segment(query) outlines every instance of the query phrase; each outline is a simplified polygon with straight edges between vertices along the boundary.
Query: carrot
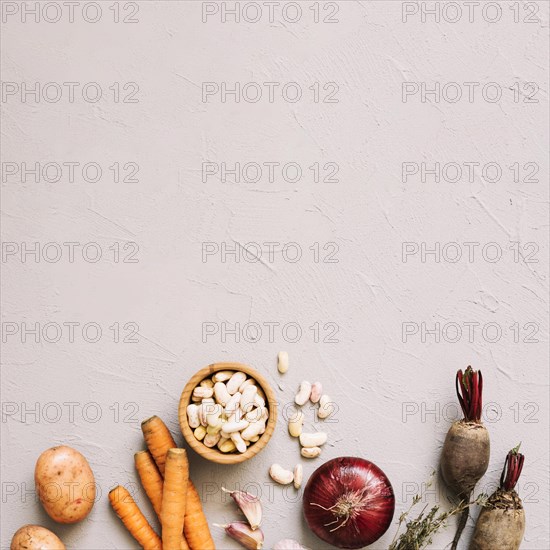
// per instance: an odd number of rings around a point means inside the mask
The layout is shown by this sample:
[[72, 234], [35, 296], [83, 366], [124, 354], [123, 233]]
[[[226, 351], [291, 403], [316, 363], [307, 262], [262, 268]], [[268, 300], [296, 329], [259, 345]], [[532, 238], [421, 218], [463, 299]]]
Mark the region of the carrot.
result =
[[214, 550], [215, 547], [203, 509], [199, 495], [193, 483], [189, 480], [187, 491], [187, 500], [185, 514], [184, 533], [191, 550]]
[[137, 452], [134, 456], [136, 468], [143, 487], [152, 505], [159, 520], [161, 516], [161, 509], [163, 486], [163, 479], [150, 453], [146, 450]]
[[[150, 454], [153, 458], [157, 466], [161, 476], [164, 477], [164, 469], [166, 461], [166, 454], [168, 450], [176, 447], [175, 441], [165, 423], [157, 416], [153, 416], [141, 422], [141, 428]], [[202, 514], [201, 525], [203, 522], [207, 530], [208, 540], [212, 540], [204, 514], [200, 505], [200, 499], [196, 498], [200, 507], [197, 517], [199, 519]], [[181, 550], [189, 550], [189, 547], [182, 535], [181, 546]], [[144, 484], [145, 491], [156, 511], [155, 505]], [[193, 550], [203, 550], [201, 546], [193, 546]], [[161, 489], [158, 499], [162, 502], [162, 491]], [[157, 511], [157, 515], [160, 520], [160, 516]], [[214, 542], [210, 548], [214, 548]], [[196, 493], [195, 487], [193, 487], [194, 492]], [[189, 490], [187, 497], [189, 500]]]
[[[160, 521], [161, 519], [161, 514], [162, 498], [164, 481], [153, 459], [148, 451], [140, 451], [134, 454], [136, 468], [138, 472], [143, 487]], [[187, 543], [182, 534], [179, 550], [189, 550]]]
[[156, 464], [161, 475], [164, 475], [166, 455], [169, 449], [178, 447], [175, 442], [167, 427], [161, 419], [155, 415], [143, 421], [141, 426], [145, 441], [150, 452]]
[[182, 449], [173, 448], [168, 450], [166, 457], [165, 479], [162, 500], [161, 522], [162, 524], [162, 542], [164, 550], [176, 550], [180, 548], [185, 518], [186, 498], [189, 476], [189, 468], [186, 451]]
[[124, 524], [130, 533], [145, 550], [162, 550], [162, 543], [160, 538], [154, 531], [143, 514], [141, 512], [127, 489], [120, 485], [109, 491], [109, 500], [112, 507]]

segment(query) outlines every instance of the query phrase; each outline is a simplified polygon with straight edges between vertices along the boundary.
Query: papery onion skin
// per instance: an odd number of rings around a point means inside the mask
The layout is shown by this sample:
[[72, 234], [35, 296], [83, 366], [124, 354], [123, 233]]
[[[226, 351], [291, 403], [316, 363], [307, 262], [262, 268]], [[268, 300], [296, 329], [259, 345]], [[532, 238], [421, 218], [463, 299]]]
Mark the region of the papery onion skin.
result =
[[393, 489], [389, 480], [382, 470], [370, 461], [357, 457], [339, 457], [322, 464], [310, 477], [304, 491], [303, 502], [304, 516], [309, 527], [320, 539], [339, 548], [356, 549], [372, 544], [386, 532], [392, 521], [395, 508], [395, 499]]

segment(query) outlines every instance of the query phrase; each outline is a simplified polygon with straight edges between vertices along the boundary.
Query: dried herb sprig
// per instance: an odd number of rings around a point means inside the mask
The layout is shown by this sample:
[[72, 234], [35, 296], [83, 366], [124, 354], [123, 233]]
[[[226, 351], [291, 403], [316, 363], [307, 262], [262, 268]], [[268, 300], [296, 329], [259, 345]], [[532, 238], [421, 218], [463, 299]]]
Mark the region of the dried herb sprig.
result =
[[[440, 511], [440, 505], [434, 505], [428, 512], [426, 504], [415, 519], [409, 519], [413, 509], [423, 498], [421, 494], [414, 495], [414, 497], [411, 505], [408, 510], [401, 514], [396, 534], [388, 550], [422, 550], [432, 543], [433, 536], [442, 528], [446, 525], [448, 519], [453, 516], [458, 515], [472, 504], [481, 502], [485, 495], [479, 495], [474, 502], [462, 501], [445, 511]], [[428, 488], [433, 484], [433, 475], [425, 486]], [[406, 530], [399, 534], [404, 525]]]

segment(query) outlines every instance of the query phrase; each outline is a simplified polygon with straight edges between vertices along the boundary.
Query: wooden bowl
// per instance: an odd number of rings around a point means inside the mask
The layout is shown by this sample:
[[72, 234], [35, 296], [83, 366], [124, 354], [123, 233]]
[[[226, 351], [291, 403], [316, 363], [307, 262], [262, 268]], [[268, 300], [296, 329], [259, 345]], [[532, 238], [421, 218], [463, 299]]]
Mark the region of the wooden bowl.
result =
[[[193, 450], [206, 459], [221, 464], [235, 464], [243, 462], [258, 454], [267, 444], [275, 429], [277, 417], [277, 403], [275, 395], [267, 380], [255, 369], [243, 363], [215, 363], [203, 368], [193, 375], [184, 388], [179, 403], [179, 421], [182, 433], [186, 441]], [[191, 396], [194, 389], [203, 379], [211, 377], [216, 371], [227, 370], [241, 371], [254, 378], [265, 394], [266, 398], [266, 406], [270, 412], [265, 431], [256, 442], [251, 444], [244, 453], [235, 452], [229, 453], [224, 453], [215, 448], [208, 447], [202, 442], [195, 438], [193, 430], [189, 425], [187, 415], [187, 407], [191, 402]]]

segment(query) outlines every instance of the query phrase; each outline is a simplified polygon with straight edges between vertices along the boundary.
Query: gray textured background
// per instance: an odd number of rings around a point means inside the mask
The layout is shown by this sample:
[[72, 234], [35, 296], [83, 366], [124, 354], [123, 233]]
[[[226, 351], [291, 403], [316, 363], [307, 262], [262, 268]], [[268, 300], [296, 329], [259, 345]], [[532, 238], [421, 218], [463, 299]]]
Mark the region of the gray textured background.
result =
[[[277, 8], [271, 23], [265, 5], [259, 23], [221, 21], [220, 13], [201, 22], [202, 2], [138, 2], [137, 23], [114, 23], [113, 2], [101, 2], [102, 15], [98, 23], [86, 23], [79, 5], [70, 24], [66, 7], [59, 23], [37, 22], [7, 13], [2, 26], [2, 80], [16, 83], [20, 93], [3, 98], [2, 161], [11, 163], [94, 162], [102, 166], [102, 179], [92, 184], [78, 170], [72, 183], [66, 171], [59, 182], [26, 180], [3, 171], [2, 198], [4, 252], [17, 251], [3, 257], [2, 470], [2, 548], [22, 523], [40, 523], [54, 529], [71, 549], [135, 548], [132, 540], [108, 508], [106, 493], [115, 483], [136, 483], [132, 454], [143, 445], [138, 421], [154, 413], [163, 417], [180, 439], [176, 413], [180, 392], [192, 372], [213, 361], [236, 360], [254, 365], [272, 381], [283, 404], [290, 401], [301, 378], [320, 379], [339, 406], [322, 459], [357, 454], [381, 465], [394, 484], [399, 514], [435, 468], [443, 438], [456, 413], [453, 380], [455, 371], [470, 364], [482, 369], [486, 380], [485, 414], [493, 445], [491, 463], [479, 489], [493, 490], [507, 450], [522, 440], [527, 463], [519, 485], [528, 518], [523, 550], [548, 550], [548, 194], [548, 2], [501, 2], [501, 20], [489, 24], [478, 6], [471, 23], [465, 11], [457, 23], [412, 14], [404, 23], [402, 2], [338, 2], [337, 23], [314, 23], [313, 2], [301, 2], [302, 17], [293, 24]], [[269, 446], [258, 458], [237, 467], [219, 467], [192, 456], [192, 475], [202, 492], [209, 521], [223, 523], [239, 516], [219, 487], [247, 486], [264, 497], [266, 548], [285, 535], [320, 548], [301, 520], [299, 495], [271, 485], [266, 470], [275, 461], [292, 468], [299, 452], [281, 422]], [[33, 467], [39, 452], [60, 442], [72, 445], [87, 455], [102, 492], [90, 518], [75, 526], [53, 526], [33, 496]], [[222, 102], [219, 95], [202, 100], [202, 83], [297, 82], [305, 94], [300, 101]], [[294, 184], [277, 172], [272, 183], [265, 172], [257, 183], [201, 177], [202, 162], [233, 163], [298, 162], [304, 177]], [[494, 162], [503, 169], [500, 182], [488, 182], [479, 171], [456, 182], [401, 176], [403, 163]], [[473, 101], [422, 101], [419, 94], [402, 101], [402, 84], [406, 82], [480, 82]], [[73, 103], [65, 91], [59, 102], [21, 98], [20, 83], [79, 82]], [[452, 245], [441, 259], [401, 256], [405, 242], [417, 247], [459, 242], [465, 255], [454, 263]], [[262, 245], [261, 259], [202, 255], [205, 242], [239, 248], [253, 241]], [[221, 323], [263, 325], [262, 337], [222, 335]], [[314, 182], [309, 165], [336, 162], [338, 182]], [[109, 165], [138, 163], [137, 182], [115, 183]], [[311, 84], [337, 83], [336, 103], [313, 102]], [[122, 88], [128, 81], [138, 83], [137, 103], [114, 102], [115, 82]], [[57, 262], [20, 254], [35, 241], [55, 258], [56, 246], [63, 251]], [[96, 104], [82, 99], [82, 84], [97, 81], [105, 95]], [[488, 81], [501, 84], [501, 100], [490, 104], [479, 91]], [[284, 378], [276, 373], [276, 353], [288, 349], [292, 367]], [[526, 82], [537, 82], [536, 104], [514, 95], [514, 84], [527, 94]], [[23, 328], [50, 322], [51, 334], [21, 337]], [[303, 256], [296, 263], [283, 256], [284, 244], [298, 242]], [[293, 344], [280, 328], [287, 323], [298, 323], [303, 335]], [[494, 249], [481, 253], [487, 242], [500, 246], [502, 259], [490, 262]], [[451, 537], [451, 529], [437, 537], [432, 548], [443, 549]], [[440, 322], [441, 339], [420, 333], [422, 323], [431, 330]], [[440, 484], [426, 501], [446, 503]], [[131, 17], [132, 4], [120, 2], [120, 17]], [[372, 548], [388, 548], [394, 528]], [[321, 19], [333, 12], [333, 4], [320, 2]], [[470, 262], [463, 242], [479, 243]], [[237, 545], [216, 532], [220, 549]], [[404, 339], [403, 322], [420, 330]], [[322, 461], [303, 462], [307, 476]], [[79, 243], [71, 263], [66, 242]], [[204, 337], [203, 322], [221, 330]], [[153, 517], [139, 488], [138, 503]], [[266, 323], [280, 323], [270, 340]], [[521, 242], [522, 257], [514, 257], [514, 242]], [[80, 323], [71, 339], [66, 323]], [[277, 242], [273, 259], [268, 256], [268, 242]], [[94, 326], [102, 328], [101, 338], [93, 344]], [[337, 327], [336, 342], [322, 341]], [[521, 164], [518, 182], [509, 166]], [[457, 323], [464, 332], [453, 344]], [[80, 327], [96, 322], [84, 336]], [[103, 258], [91, 262], [99, 246]], [[319, 322], [319, 339], [311, 328]]]

